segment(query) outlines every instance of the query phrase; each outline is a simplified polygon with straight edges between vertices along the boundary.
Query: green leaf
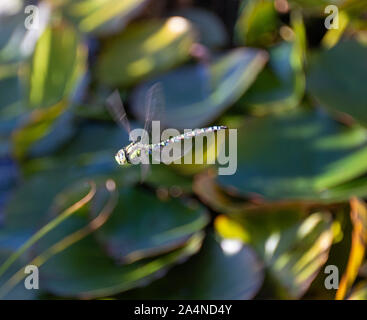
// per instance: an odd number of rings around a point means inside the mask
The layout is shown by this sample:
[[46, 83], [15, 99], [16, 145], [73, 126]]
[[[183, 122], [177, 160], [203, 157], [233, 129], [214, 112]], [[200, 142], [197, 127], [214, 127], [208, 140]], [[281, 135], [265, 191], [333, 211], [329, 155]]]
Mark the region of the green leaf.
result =
[[185, 246], [172, 252], [160, 256], [154, 259], [147, 259], [136, 262], [132, 264], [122, 265], [118, 265], [111, 259], [105, 255], [101, 248], [95, 240], [93, 236], [89, 236], [63, 251], [59, 254], [51, 258], [44, 266], [39, 269], [44, 278], [44, 286], [47, 291], [59, 296], [68, 297], [89, 298], [106, 297], [148, 283], [173, 264], [192, 255], [198, 251], [201, 245], [203, 235], [199, 233], [193, 235], [189, 240]]
[[165, 20], [140, 21], [139, 23], [132, 23], [120, 34], [111, 39], [101, 50], [101, 54], [98, 60], [95, 72], [99, 81], [113, 87], [116, 86], [129, 86], [145, 78], [169, 69], [181, 63], [189, 58], [190, 49], [195, 39], [195, 33], [189, 21], [181, 17], [172, 17]]
[[364, 129], [357, 127], [348, 128], [334, 121], [324, 114], [317, 111], [303, 111], [299, 110], [280, 115], [275, 115], [249, 121], [238, 129], [238, 145], [237, 170], [235, 175], [218, 175], [219, 184], [224, 187], [236, 188], [241, 194], [248, 194], [255, 193], [267, 199], [321, 199], [329, 197], [328, 193], [330, 189], [357, 177], [361, 175], [367, 171], [367, 161], [366, 134]]
[[[88, 222], [93, 212], [98, 211], [100, 199], [97, 192], [97, 197], [90, 206], [81, 208], [76, 214], [64, 221], [54, 230], [41, 239], [37, 244], [36, 251], [42, 256], [43, 252], [51, 250], [52, 255], [46, 254], [47, 260], [45, 261], [41, 258], [35, 259], [42, 261], [40, 271], [44, 278], [44, 287], [55, 294], [66, 296], [93, 297], [105, 296], [123, 291], [140, 284], [145, 283], [154, 275], [161, 272], [170, 265], [194, 253], [199, 249], [203, 235], [195, 232], [203, 227], [206, 219], [201, 209], [186, 209], [173, 201], [169, 204], [174, 208], [170, 215], [177, 215], [180, 211], [188, 216], [196, 216], [196, 222], [182, 216], [179, 225], [170, 224], [176, 231], [170, 234], [171, 230], [165, 233], [165, 225], [161, 223], [161, 229], [155, 234], [151, 232], [152, 222], [144, 227], [150, 231], [151, 238], [143, 233], [139, 236], [132, 233], [129, 237], [121, 239], [121, 248], [129, 244], [138, 247], [134, 242], [145, 241], [155, 245], [169, 244], [161, 251], [165, 255], [158, 256], [154, 259], [144, 259], [136, 263], [120, 266], [108, 257], [99, 242], [95, 242], [96, 237], [88, 236], [81, 240], [76, 238], [78, 233]], [[11, 230], [21, 230], [22, 220], [21, 215], [25, 215], [30, 219], [34, 219], [37, 226], [41, 220], [50, 219], [51, 214], [60, 217], [56, 214], [72, 204], [80, 198], [78, 189], [73, 188], [61, 192], [55, 199], [51, 208], [48, 204], [47, 214], [37, 218], [34, 214], [25, 211], [19, 212], [17, 216], [12, 215], [12, 220], [6, 224], [7, 228], [3, 232], [0, 243], [10, 244], [17, 240], [17, 233]], [[102, 244], [111, 245], [115, 239], [113, 224], [117, 219], [113, 219], [112, 223], [104, 230], [97, 234], [97, 239], [102, 240]], [[127, 199], [126, 194], [139, 193], [136, 189], [126, 189], [121, 192], [120, 204], [124, 204]], [[154, 200], [140, 192], [139, 201], [145, 204], [141, 199], [149, 200], [152, 205]], [[131, 204], [124, 213], [135, 212]], [[130, 227], [136, 227], [138, 232], [139, 227], [138, 220], [133, 226], [130, 219]], [[82, 277], [83, 269], [89, 264], [87, 272]], [[28, 220], [25, 224], [29, 229], [30, 224]], [[162, 212], [160, 214], [155, 220], [160, 220]], [[57, 250], [52, 248], [57, 243], [61, 243], [56, 246]], [[50, 197], [43, 192], [43, 197]], [[119, 212], [121, 205], [114, 212]], [[72, 238], [72, 246], [68, 245]], [[161, 203], [161, 209], [166, 207]], [[68, 237], [68, 241], [62, 241]], [[166, 220], [171, 218], [167, 215]], [[94, 268], [90, 267], [92, 262]], [[125, 225], [121, 224], [120, 229]], [[159, 211], [159, 206], [155, 207]], [[200, 213], [202, 217], [200, 223]]]
[[77, 81], [85, 69], [86, 55], [85, 48], [80, 44], [78, 36], [75, 29], [65, 22], [61, 21], [51, 26], [47, 27], [38, 41], [32, 58], [32, 62], [30, 68], [26, 68], [24, 72], [27, 78], [28, 103], [30, 108], [49, 107], [59, 102], [65, 98], [69, 98]]
[[[200, 252], [191, 258], [184, 264], [177, 266], [167, 273], [165, 277], [154, 282], [150, 285], [144, 288], [140, 288], [125, 294], [121, 298], [134, 299], [179, 299], [202, 300], [250, 299], [255, 296], [261, 286], [263, 279], [263, 268], [261, 264], [251, 248], [249, 247], [223, 239], [215, 239], [211, 233], [206, 239]], [[236, 249], [232, 251], [229, 249]]]
[[225, 216], [219, 216], [215, 222], [216, 228], [222, 236], [228, 238], [241, 239], [244, 243], [252, 245], [263, 261], [269, 274], [272, 289], [278, 298], [298, 298], [302, 296], [318, 273], [320, 268], [326, 261], [328, 257], [328, 252], [333, 240], [333, 235], [330, 216], [323, 213], [315, 213], [302, 220], [303, 212], [291, 206], [280, 208], [270, 206], [264, 207], [258, 206], [235, 215]]
[[[320, 102], [320, 105], [337, 114], [342, 113], [346, 114], [354, 118], [358, 122], [367, 127], [367, 105], [365, 85], [367, 81], [367, 63], [365, 58], [367, 54], [367, 46], [352, 40], [341, 42], [331, 49], [322, 52], [316, 57], [312, 61], [307, 79], [308, 92]], [[348, 64], [344, 61], [348, 56]]]
[[205, 209], [197, 204], [192, 208], [176, 199], [159, 200], [155, 195], [133, 188], [125, 189], [120, 190], [119, 199], [119, 203], [108, 222], [97, 232], [98, 237], [109, 254], [116, 259], [123, 262], [131, 262], [172, 250], [177, 247], [181, 246], [190, 238], [192, 234], [203, 229], [208, 222], [208, 217]]
[[144, 84], [137, 88], [133, 95], [132, 101], [133, 113], [141, 119], [145, 118], [144, 100], [147, 92], [153, 83], [158, 82], [162, 85], [163, 96], [166, 106], [166, 111], [161, 118], [163, 123], [169, 127], [173, 127], [177, 129], [194, 128], [205, 126], [215, 119], [240, 98], [243, 94], [251, 85], [267, 60], [267, 55], [265, 51], [253, 49], [240, 48], [231, 51], [211, 63], [209, 67], [201, 65], [190, 66], [175, 70]]
[[[96, 124], [83, 129], [66, 145], [60, 150], [52, 156], [29, 160], [23, 166], [23, 170], [26, 176], [22, 183], [15, 191], [7, 206], [5, 212], [6, 226], [16, 229], [34, 230], [38, 225], [39, 221], [45, 216], [56, 194], [62, 190], [67, 186], [81, 179], [92, 178], [116, 178], [118, 185], [125, 185], [134, 184], [139, 181], [140, 168], [136, 166], [124, 168], [118, 166], [114, 158], [115, 153], [127, 140], [126, 134], [116, 126]], [[29, 207], [29, 203], [35, 204]]]

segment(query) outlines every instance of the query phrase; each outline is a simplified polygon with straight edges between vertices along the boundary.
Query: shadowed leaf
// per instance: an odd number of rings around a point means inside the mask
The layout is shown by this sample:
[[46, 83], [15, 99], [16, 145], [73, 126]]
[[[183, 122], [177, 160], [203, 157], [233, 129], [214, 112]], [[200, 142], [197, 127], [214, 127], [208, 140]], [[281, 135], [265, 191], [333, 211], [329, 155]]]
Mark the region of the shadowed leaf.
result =
[[[149, 286], [135, 290], [122, 296], [122, 298], [133, 299], [202, 299], [207, 300], [214, 299], [219, 300], [236, 299], [250, 299], [258, 292], [263, 280], [263, 268], [261, 264], [251, 248], [236, 243], [229, 243], [222, 239], [217, 239], [211, 234], [209, 234], [203, 245], [202, 249], [185, 263], [174, 268], [163, 278], [154, 282]], [[230, 248], [231, 244], [235, 247]]]

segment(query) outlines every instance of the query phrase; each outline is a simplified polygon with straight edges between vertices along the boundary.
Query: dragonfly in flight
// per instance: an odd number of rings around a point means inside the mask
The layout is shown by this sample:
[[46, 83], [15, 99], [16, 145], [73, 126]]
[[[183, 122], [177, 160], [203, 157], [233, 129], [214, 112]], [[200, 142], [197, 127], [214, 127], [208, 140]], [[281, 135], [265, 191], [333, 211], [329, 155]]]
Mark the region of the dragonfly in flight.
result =
[[[159, 142], [150, 144], [148, 143], [142, 143], [145, 139], [141, 139], [133, 142], [117, 151], [115, 158], [116, 162], [120, 165], [134, 164], [136, 159], [143, 156], [148, 157], [156, 152], [162, 152], [163, 147], [180, 142], [187, 139], [191, 139], [197, 136], [221, 130], [227, 129], [227, 126], [212, 126], [205, 128], [195, 129]], [[157, 110], [158, 104], [161, 109], [164, 104], [162, 97], [163, 95], [161, 89], [160, 84], [154, 84], [148, 91], [146, 97], [145, 123], [143, 132], [147, 132], [151, 125], [153, 118], [153, 116]], [[117, 90], [111, 94], [107, 100], [107, 106], [114, 119], [118, 124], [122, 125], [125, 130], [130, 134], [130, 125], [122, 101]], [[182, 153], [181, 157], [185, 155]], [[145, 168], [149, 168], [146, 165]]]

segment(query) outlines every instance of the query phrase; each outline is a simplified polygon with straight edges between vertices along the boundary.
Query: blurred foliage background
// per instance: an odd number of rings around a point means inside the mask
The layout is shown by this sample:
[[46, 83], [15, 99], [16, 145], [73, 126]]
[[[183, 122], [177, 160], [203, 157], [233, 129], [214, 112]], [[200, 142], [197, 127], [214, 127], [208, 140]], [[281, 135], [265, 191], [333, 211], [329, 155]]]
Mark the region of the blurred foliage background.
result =
[[[367, 1], [347, 0], [242, 0], [79, 0], [29, 1], [0, 1], [0, 295], [2, 299], [93, 298], [140, 299], [365, 299], [367, 295], [367, 266], [365, 256], [367, 232], [367, 156]], [[166, 106], [162, 118], [165, 126], [180, 129], [224, 124], [238, 130], [238, 166], [235, 175], [217, 176], [215, 167], [207, 165], [155, 165], [144, 183], [140, 184], [140, 170], [137, 166], [118, 167], [114, 159], [114, 153], [128, 142], [128, 135], [111, 119], [105, 104], [107, 95], [118, 88], [133, 127], [142, 127], [144, 120], [144, 97], [150, 85], [161, 82]], [[24, 289], [24, 267], [29, 264], [39, 266], [40, 290]], [[331, 3], [339, 7], [339, 29], [325, 29], [325, 7]], [[325, 288], [326, 265], [339, 267], [339, 290]], [[39, 19], [25, 8], [36, 4]], [[25, 20], [37, 28], [25, 29]]]

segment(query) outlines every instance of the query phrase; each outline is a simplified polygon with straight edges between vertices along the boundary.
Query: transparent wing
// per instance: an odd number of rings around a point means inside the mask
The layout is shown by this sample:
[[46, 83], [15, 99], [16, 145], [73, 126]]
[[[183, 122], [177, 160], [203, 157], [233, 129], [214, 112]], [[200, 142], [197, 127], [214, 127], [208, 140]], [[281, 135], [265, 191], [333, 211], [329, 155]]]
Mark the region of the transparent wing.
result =
[[[151, 86], [147, 92], [145, 99], [145, 116], [144, 131], [144, 135], [149, 135], [152, 131], [152, 121], [162, 121], [163, 115], [164, 115], [165, 103], [162, 85], [160, 83], [156, 83], [152, 86]], [[151, 169], [149, 164], [141, 164], [141, 183], [145, 180], [149, 174]], [[143, 141], [149, 141], [149, 136], [142, 137]], [[161, 138], [160, 137], [160, 132], [158, 132], [159, 136], [157, 139]]]
[[165, 107], [165, 102], [163, 88], [161, 83], [156, 83], [151, 86], [147, 92], [145, 99], [145, 116], [144, 131], [151, 132], [152, 126], [152, 121], [159, 121], [162, 123], [164, 119]]
[[131, 130], [130, 125], [130, 124], [128, 120], [126, 112], [124, 107], [119, 93], [117, 89], [107, 98], [106, 102], [107, 108], [115, 121], [116, 121], [118, 125], [122, 126], [129, 134]]

